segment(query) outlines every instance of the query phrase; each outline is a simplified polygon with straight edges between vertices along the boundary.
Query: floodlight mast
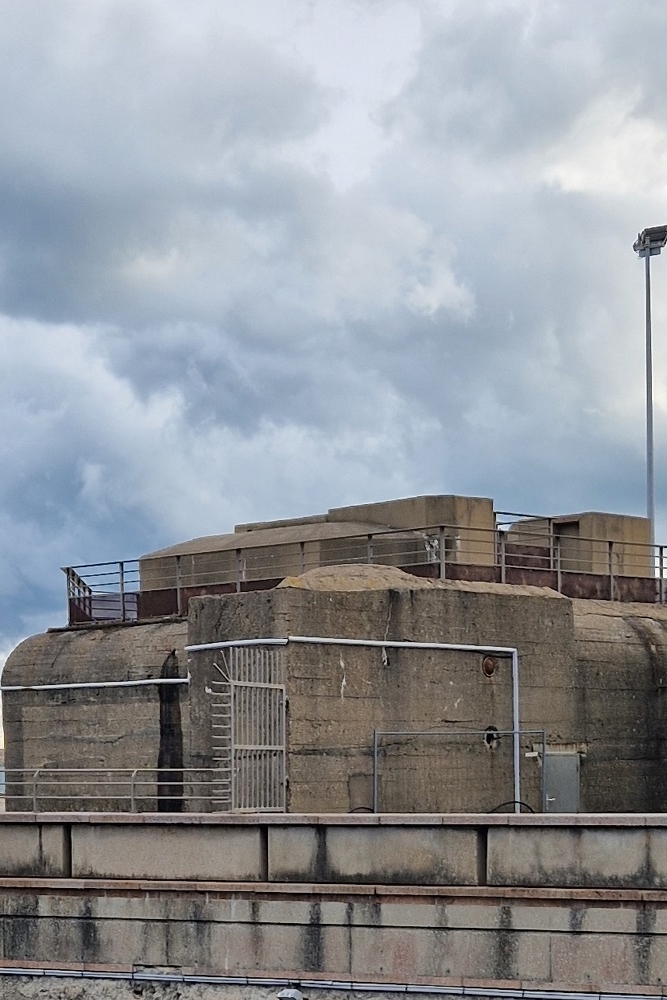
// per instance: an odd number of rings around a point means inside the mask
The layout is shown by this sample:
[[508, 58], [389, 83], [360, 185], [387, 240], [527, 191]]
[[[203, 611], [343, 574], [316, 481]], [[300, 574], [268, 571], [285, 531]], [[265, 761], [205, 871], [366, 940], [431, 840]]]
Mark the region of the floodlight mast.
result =
[[662, 249], [667, 243], [667, 225], [648, 228], [639, 233], [633, 248], [645, 261], [645, 322], [646, 344], [645, 350], [646, 366], [646, 467], [647, 489], [647, 517], [650, 523], [650, 543], [652, 547], [655, 542], [655, 499], [654, 454], [653, 403], [653, 377], [651, 311], [650, 258], [655, 255], [659, 255]]

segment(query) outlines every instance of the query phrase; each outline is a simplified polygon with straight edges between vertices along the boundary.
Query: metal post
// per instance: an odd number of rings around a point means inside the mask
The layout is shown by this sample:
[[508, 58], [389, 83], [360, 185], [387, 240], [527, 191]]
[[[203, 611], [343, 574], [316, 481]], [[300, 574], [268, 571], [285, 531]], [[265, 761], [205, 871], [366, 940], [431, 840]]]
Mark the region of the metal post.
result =
[[650, 545], [654, 546], [655, 536], [655, 495], [654, 472], [653, 397], [652, 346], [651, 311], [650, 266], [650, 252], [647, 246], [645, 253], [645, 299], [646, 351], [646, 452], [647, 474], [647, 517], [650, 523]]
[[39, 769], [34, 772], [33, 777], [33, 812], [37, 813], [38, 811], [37, 805], [38, 801], [37, 790], [37, 783], [38, 779], [41, 769]]
[[378, 809], [378, 776], [377, 772], [378, 768], [378, 733], [377, 729], [374, 729], [373, 740], [373, 813], [377, 813]]
[[610, 586], [609, 591], [609, 598], [612, 602], [614, 599], [614, 582], [613, 559], [613, 540], [608, 540], [608, 559], [609, 581]]
[[124, 573], [124, 565], [122, 561], [119, 564], [119, 589], [121, 608], [121, 620], [126, 621], [125, 596]]
[[135, 769], [132, 773], [131, 778], [131, 813], [135, 813], [135, 779], [139, 769]]
[[367, 563], [372, 565], [373, 561], [373, 535], [368, 533], [367, 540]]
[[446, 542], [445, 529], [441, 526], [439, 530], [439, 576], [441, 580], [446, 579]]
[[177, 605], [176, 610], [178, 615], [182, 615], [181, 600], [182, 580], [181, 559], [181, 555], [176, 555], [176, 597]]
[[500, 582], [504, 584], [506, 581], [506, 550], [505, 546], [506, 536], [504, 531], [500, 530], [498, 535], [499, 545], [500, 573]]

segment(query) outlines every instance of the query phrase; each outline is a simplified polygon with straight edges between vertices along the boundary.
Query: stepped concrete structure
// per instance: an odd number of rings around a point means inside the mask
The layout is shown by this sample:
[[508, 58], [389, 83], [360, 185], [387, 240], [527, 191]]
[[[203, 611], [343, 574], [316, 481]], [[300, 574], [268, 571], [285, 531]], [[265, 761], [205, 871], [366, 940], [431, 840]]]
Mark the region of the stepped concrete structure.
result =
[[[186, 542], [140, 559], [134, 617], [95, 619], [96, 598], [76, 568], [79, 610], [70, 625], [26, 640], [9, 656], [3, 677], [8, 807], [182, 811], [487, 812], [494, 809], [644, 812], [663, 809], [667, 796], [664, 725], [667, 672], [667, 611], [663, 599], [662, 550], [648, 546], [648, 524], [640, 518], [588, 513], [548, 519], [497, 515], [489, 498], [420, 497], [334, 510], [301, 520], [241, 525], [231, 534]], [[139, 613], [165, 604], [169, 595], [178, 597], [171, 615], [141, 618]], [[129, 597], [125, 573], [119, 595]]]
[[488, 498], [424, 497], [344, 509], [292, 522], [245, 525], [226, 535], [183, 543], [128, 564], [67, 568], [69, 624], [28, 639], [10, 655], [2, 677], [8, 811], [0, 817], [0, 989], [22, 969], [21, 994], [77, 995], [86, 976], [116, 976], [139, 996], [144, 988], [190, 994], [275, 996], [288, 982], [327, 1000], [362, 993], [365, 982], [381, 997], [398, 990], [547, 998], [550, 991], [662, 996], [667, 978], [667, 770], [666, 763], [667, 619], [664, 549], [650, 546], [645, 519], [593, 513], [539, 519], [497, 514]]

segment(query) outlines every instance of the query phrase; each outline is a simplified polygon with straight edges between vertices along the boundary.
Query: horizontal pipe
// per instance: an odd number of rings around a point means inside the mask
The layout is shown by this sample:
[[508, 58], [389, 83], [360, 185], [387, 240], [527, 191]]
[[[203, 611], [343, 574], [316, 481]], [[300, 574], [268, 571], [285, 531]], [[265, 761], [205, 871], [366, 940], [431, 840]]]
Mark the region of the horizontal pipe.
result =
[[518, 650], [514, 648], [488, 645], [409, 641], [372, 640], [353, 638], [303, 636], [290, 635], [284, 638], [241, 639], [190, 645], [185, 646], [185, 651], [189, 652], [261, 645], [286, 645], [290, 643], [319, 644], [358, 646], [385, 648], [408, 648], [461, 651], [468, 652], [491, 653], [510, 656]]
[[514, 988], [502, 987], [476, 987], [473, 982], [465, 986], [445, 986], [411, 983], [412, 984], [333, 980], [313, 980], [307, 979], [203, 975], [160, 972], [148, 970], [128, 972], [62, 969], [54, 967], [25, 968], [0, 966], [0, 975], [42, 978], [50, 977], [98, 980], [120, 980], [132, 982], [160, 982], [188, 984], [235, 985], [274, 988], [293, 988], [335, 990], [350, 992], [420, 993], [434, 995], [480, 997], [516, 998], [520, 1000], [641, 1000], [645, 998], [653, 1000], [654, 995], [639, 992], [625, 993], [620, 989], [613, 992]]
[[190, 684], [190, 674], [185, 678], [152, 678], [135, 680], [86, 682], [28, 685], [8, 685], [0, 687], [2, 693], [17, 691], [68, 690], [79, 689], [102, 688], [135, 687], [154, 685], [167, 685]]
[[186, 652], [191, 652], [222, 649], [236, 647], [248, 647], [260, 645], [287, 645], [289, 639], [285, 638], [265, 638], [263, 639], [246, 639], [188, 645], [184, 647]]

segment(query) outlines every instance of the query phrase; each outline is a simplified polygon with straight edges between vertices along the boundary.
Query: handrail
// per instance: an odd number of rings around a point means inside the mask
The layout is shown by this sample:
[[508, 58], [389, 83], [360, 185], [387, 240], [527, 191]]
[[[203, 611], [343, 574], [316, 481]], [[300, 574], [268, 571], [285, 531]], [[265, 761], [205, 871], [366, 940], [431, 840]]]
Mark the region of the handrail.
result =
[[[184, 808], [196, 802], [196, 811], [232, 811], [230, 788], [231, 775], [228, 768], [40, 768], [8, 768], [5, 772], [5, 801], [13, 812], [28, 805], [32, 812], [59, 811], [70, 811], [74, 808], [95, 811], [118, 811], [129, 803], [129, 812], [157, 812], [163, 800], [178, 801]], [[279, 811], [273, 807], [257, 811]], [[56, 803], [57, 809], [43, 807]]]

